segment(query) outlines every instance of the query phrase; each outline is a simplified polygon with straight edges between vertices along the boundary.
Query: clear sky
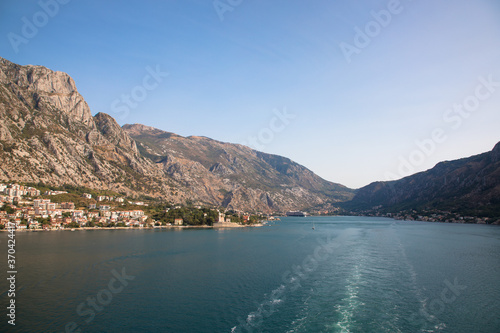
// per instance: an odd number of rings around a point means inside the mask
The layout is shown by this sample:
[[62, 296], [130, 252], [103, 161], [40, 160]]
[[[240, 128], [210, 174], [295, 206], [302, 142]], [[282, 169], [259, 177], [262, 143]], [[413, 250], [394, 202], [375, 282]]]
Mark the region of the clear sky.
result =
[[227, 0], [105, 1], [47, 0], [35, 1], [1, 0], [0, 5], [0, 56], [16, 63], [41, 65], [70, 74], [94, 113], [105, 112], [115, 117], [120, 124], [141, 123], [185, 136], [198, 135], [234, 143], [243, 143], [267, 152], [286, 156], [307, 167], [325, 179], [356, 188], [377, 180], [397, 178], [433, 167], [439, 161], [465, 157], [490, 150], [500, 139], [500, 80], [500, 4], [498, 0], [383, 0], [350, 1], [314, 0]]

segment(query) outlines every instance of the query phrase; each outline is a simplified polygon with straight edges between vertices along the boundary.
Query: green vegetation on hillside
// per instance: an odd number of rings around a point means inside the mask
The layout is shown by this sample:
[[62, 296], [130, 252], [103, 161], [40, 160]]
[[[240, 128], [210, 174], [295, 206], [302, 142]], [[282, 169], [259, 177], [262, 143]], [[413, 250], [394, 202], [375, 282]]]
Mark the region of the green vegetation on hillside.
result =
[[210, 226], [217, 221], [218, 215], [217, 211], [206, 208], [199, 209], [190, 207], [183, 207], [181, 208], [176, 208], [172, 209], [164, 210], [153, 215], [151, 217], [156, 220], [163, 225], [165, 225], [169, 223], [173, 225], [175, 223], [175, 219], [182, 219], [184, 225], [208, 225]]

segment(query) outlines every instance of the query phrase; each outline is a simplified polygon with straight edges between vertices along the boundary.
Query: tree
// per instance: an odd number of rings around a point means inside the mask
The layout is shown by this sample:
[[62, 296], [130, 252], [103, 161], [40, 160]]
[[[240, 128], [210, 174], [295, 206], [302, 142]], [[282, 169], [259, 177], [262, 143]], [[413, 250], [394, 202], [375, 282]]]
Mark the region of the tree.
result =
[[42, 225], [49, 225], [50, 223], [50, 219], [48, 218], [37, 218], [37, 221]]
[[5, 203], [1, 209], [0, 209], [1, 211], [5, 211], [8, 214], [13, 214], [15, 213], [15, 209], [10, 206], [11, 205], [6, 204]]
[[74, 222], [69, 223], [66, 227], [67, 228], [79, 228], [80, 226], [79, 224], [73, 221]]

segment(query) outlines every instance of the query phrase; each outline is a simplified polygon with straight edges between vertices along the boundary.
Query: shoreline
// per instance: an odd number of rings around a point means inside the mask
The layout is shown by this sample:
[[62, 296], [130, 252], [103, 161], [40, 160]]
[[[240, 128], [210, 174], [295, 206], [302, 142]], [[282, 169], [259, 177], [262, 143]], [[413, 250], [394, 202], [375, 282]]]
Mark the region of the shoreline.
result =
[[144, 230], [167, 229], [223, 229], [240, 228], [257, 227], [261, 227], [265, 225], [265, 223], [261, 223], [250, 225], [243, 225], [237, 224], [231, 225], [224, 223], [224, 225], [213, 226], [205, 225], [200, 225], [174, 226], [176, 225], [169, 226], [139, 227], [96, 227], [98, 228], [92, 227], [68, 228], [52, 229], [9, 229], [7, 228], [0, 230], [0, 232], [7, 232], [13, 230], [16, 232], [39, 232], [62, 231], [83, 231], [106, 230]]

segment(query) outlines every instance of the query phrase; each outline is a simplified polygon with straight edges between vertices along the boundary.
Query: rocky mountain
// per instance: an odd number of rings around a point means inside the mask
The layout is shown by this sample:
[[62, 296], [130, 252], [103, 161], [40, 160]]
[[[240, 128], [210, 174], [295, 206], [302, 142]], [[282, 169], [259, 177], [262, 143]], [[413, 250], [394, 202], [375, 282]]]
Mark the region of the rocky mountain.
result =
[[348, 200], [352, 195], [352, 191], [341, 185], [325, 181], [306, 168], [284, 157], [259, 152], [242, 145], [225, 143], [204, 137], [192, 136], [188, 138], [142, 125], [123, 125], [125, 130], [137, 143], [141, 154], [161, 166], [164, 172], [187, 188], [195, 190], [204, 201], [219, 201], [226, 207], [235, 209], [244, 201], [255, 207], [263, 205], [272, 208], [278, 207], [297, 208], [301, 209], [331, 202]]
[[201, 137], [184, 137], [141, 125], [127, 125], [122, 128], [110, 115], [99, 113], [93, 116], [85, 100], [78, 92], [74, 81], [66, 73], [56, 72], [41, 66], [19, 66], [0, 57], [0, 172], [0, 180], [58, 185], [69, 184], [98, 189], [107, 189], [132, 195], [147, 195], [173, 202], [192, 202], [223, 206], [238, 210], [283, 211], [327, 204], [352, 198], [353, 191], [341, 185], [325, 181], [304, 167], [286, 158], [258, 152], [244, 146], [225, 143]]
[[492, 151], [470, 157], [452, 161], [441, 162], [431, 169], [396, 181], [386, 182], [375, 182], [358, 190], [353, 200], [345, 204], [345, 208], [360, 211], [371, 211], [394, 212], [411, 209], [449, 211], [459, 212], [468, 215], [500, 217], [500, 141]]
[[138, 193], [159, 193], [169, 189], [161, 183], [163, 174], [155, 164], [140, 155], [134, 142], [109, 115], [97, 114], [94, 118], [83, 97], [78, 93], [74, 81], [65, 73], [52, 71], [42, 66], [20, 66], [0, 58], [0, 158], [0, 179], [36, 183], [41, 182], [53, 185], [69, 184], [102, 189], [111, 189], [129, 194]]

